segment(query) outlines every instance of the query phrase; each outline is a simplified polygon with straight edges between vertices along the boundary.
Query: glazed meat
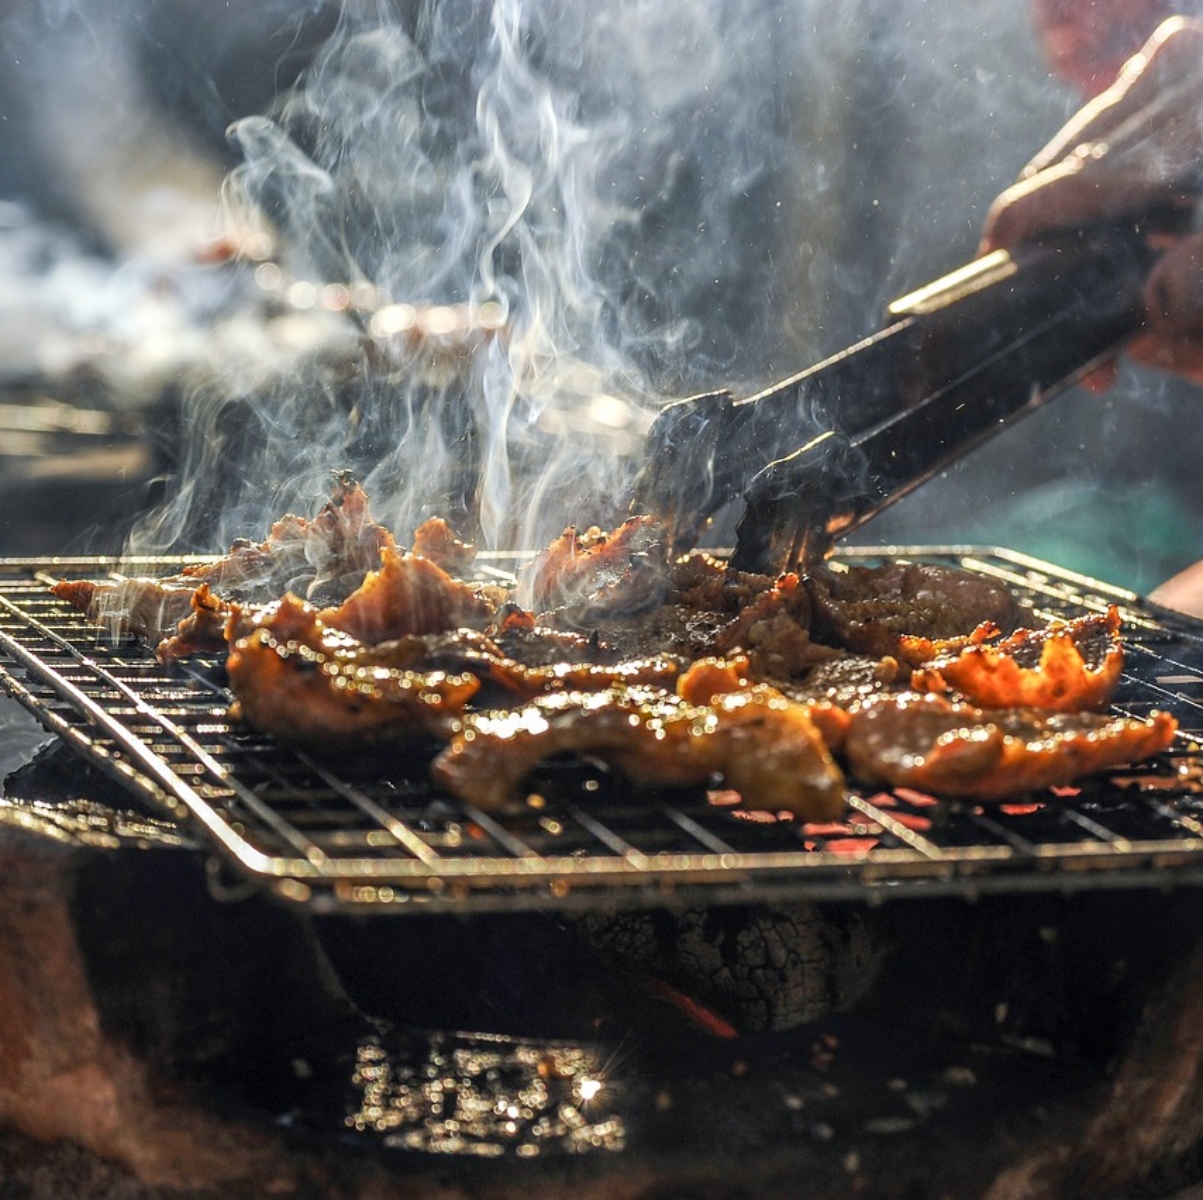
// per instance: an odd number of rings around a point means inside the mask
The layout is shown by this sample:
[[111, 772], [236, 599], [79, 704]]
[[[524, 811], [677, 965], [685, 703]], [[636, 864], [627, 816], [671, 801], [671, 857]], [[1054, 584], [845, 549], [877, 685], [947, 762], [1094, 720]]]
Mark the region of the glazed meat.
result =
[[756, 595], [715, 638], [714, 651], [724, 654], [741, 652], [747, 655], [751, 672], [756, 678], [777, 681], [795, 680], [803, 676], [814, 666], [840, 656], [842, 651], [813, 642], [810, 629], [811, 604], [808, 592], [796, 574], [784, 574], [770, 587]]
[[192, 601], [197, 588], [196, 582], [178, 577], [163, 579], [136, 577], [102, 582], [63, 580], [52, 585], [52, 593], [84, 614], [88, 621], [116, 635], [130, 632], [154, 645], [174, 632], [179, 623], [192, 614]]
[[361, 641], [374, 642], [389, 640], [403, 635], [439, 632], [457, 628], [482, 628], [491, 621], [497, 605], [481, 588], [474, 588], [453, 578], [432, 561], [414, 554], [402, 554], [392, 548], [385, 548], [379, 569], [368, 572], [362, 583], [340, 605], [322, 610], [321, 618], [326, 625], [345, 631]]
[[[627, 659], [610, 663], [555, 661], [541, 663], [508, 656], [491, 637], [469, 630], [456, 630], [434, 635], [410, 635], [380, 644], [362, 646], [357, 654], [364, 665], [398, 667], [413, 670], [440, 670], [456, 673], [468, 672], [478, 678], [484, 690], [476, 701], [505, 705], [562, 690], [594, 691], [616, 686], [673, 687], [684, 664], [668, 656]], [[536, 649], [537, 643], [534, 637], [521, 647], [528, 652]]]
[[871, 696], [886, 691], [896, 691], [908, 677], [898, 660], [888, 656], [880, 658], [863, 655], [839, 654], [814, 665], [798, 681], [780, 684], [782, 690], [792, 698], [801, 701], [825, 700], [845, 708], [853, 708]]
[[941, 795], [997, 798], [1068, 783], [1084, 775], [1143, 759], [1169, 747], [1177, 724], [1167, 713], [1153, 713], [1147, 721], [1092, 713], [1061, 713], [1019, 708], [984, 710], [933, 695], [906, 694], [871, 698], [852, 714], [842, 749], [853, 775], [866, 783], [909, 787]]
[[351, 474], [337, 473], [332, 495], [313, 519], [288, 514], [272, 525], [266, 539], [256, 545], [247, 540], [236, 542], [227, 555], [213, 563], [185, 567], [179, 578], [208, 584], [224, 598], [269, 602], [289, 591], [321, 602], [344, 597], [362, 581], [366, 572], [378, 566], [384, 549], [397, 549], [392, 533], [371, 518], [367, 496]]
[[611, 533], [567, 531], [532, 561], [514, 590], [462, 580], [474, 552], [437, 519], [420, 526], [409, 554], [369, 516], [366, 497], [353, 481], [341, 476], [334, 496], [312, 520], [286, 516], [260, 545], [239, 544], [223, 559], [168, 579], [58, 584], [54, 590], [98, 622], [158, 639], [161, 659], [225, 652], [238, 715], [255, 730], [314, 751], [342, 754], [424, 738], [446, 744], [431, 768], [436, 783], [471, 804], [491, 810], [515, 801], [539, 764], [564, 752], [600, 761], [640, 789], [721, 784], [753, 806], [822, 822], [840, 814], [845, 800], [844, 771], [858, 784], [906, 786], [944, 795], [995, 798], [1056, 785], [1156, 753], [1174, 738], [1173, 718], [1156, 713], [1145, 722], [1101, 715], [1123, 667], [1117, 611], [1041, 627], [1000, 584], [948, 567], [908, 563], [767, 576], [738, 572], [705, 553], [666, 562], [662, 529], [649, 518], [633, 518]]
[[775, 578], [735, 571], [705, 555], [692, 555], [668, 567], [664, 601], [639, 613], [598, 607], [568, 606], [542, 615], [541, 619], [572, 630], [587, 631], [599, 644], [622, 657], [645, 656], [665, 651], [691, 659], [719, 654], [744, 653], [750, 657], [755, 677], [775, 681], [795, 680], [817, 663], [839, 655], [840, 650], [814, 642], [810, 634], [811, 596], [795, 573]]
[[461, 799], [484, 809], [498, 809], [518, 797], [523, 781], [548, 757], [568, 751], [600, 760], [640, 787], [704, 786], [716, 776], [757, 808], [789, 811], [810, 820], [831, 820], [844, 809], [844, 778], [806, 708], [767, 688], [752, 688], [715, 696], [710, 704], [694, 704], [664, 690], [622, 687], [593, 693], [565, 692], [550, 694], [512, 712], [465, 715], [462, 727], [432, 765], [433, 780]]
[[344, 632], [324, 626], [312, 606], [288, 596], [259, 619], [250, 632], [234, 641], [227, 665], [231, 686], [237, 697], [236, 715], [260, 732], [266, 733], [285, 743], [336, 750], [356, 749], [383, 741], [410, 740], [424, 736], [447, 737], [452, 716], [459, 714], [481, 685], [471, 673], [451, 674], [440, 670], [420, 671], [364, 660], [358, 643]]
[[519, 601], [537, 610], [568, 606], [584, 614], [594, 610], [627, 612], [643, 610], [658, 602], [667, 588], [666, 531], [650, 517], [631, 517], [610, 534], [594, 527], [582, 534], [570, 527], [534, 559], [521, 575], [518, 595]]
[[[665, 656], [608, 663], [556, 661], [532, 664], [507, 656], [493, 639], [479, 631], [461, 628], [425, 633], [411, 633], [379, 642], [364, 642], [330, 622], [327, 613], [291, 596], [277, 605], [247, 610], [231, 605], [225, 633], [232, 646], [227, 670], [244, 719], [262, 730], [262, 713], [272, 712], [273, 733], [284, 719], [287, 707], [303, 692], [330, 714], [332, 709], [341, 714], [334, 724], [339, 730], [365, 711], [377, 715], [363, 718], [373, 738], [378, 734], [377, 720], [391, 729], [392, 721], [408, 719], [393, 694], [432, 679], [470, 680], [471, 692], [435, 687], [440, 709], [449, 711], [448, 700], [487, 699], [496, 705], [511, 705], [549, 692], [602, 690], [614, 686], [673, 687], [683, 665]], [[274, 703], [269, 693], [282, 688], [291, 696]], [[532, 630], [524, 648], [536, 648], [539, 630]], [[316, 723], [313, 735], [323, 742], [321, 723]], [[375, 706], [365, 710], [364, 696]], [[262, 675], [266, 663], [270, 676]]]
[[441, 518], [431, 516], [415, 530], [412, 554], [428, 559], [450, 574], [461, 575], [470, 570], [475, 559], [476, 550], [475, 546], [459, 540], [447, 522]]
[[[189, 613], [176, 624], [174, 634], [161, 640], [156, 649], [156, 656], [164, 663], [185, 659], [198, 654], [223, 654], [227, 648], [229, 625], [234, 613], [232, 606], [213, 593], [208, 584], [202, 584], [191, 592]], [[239, 620], [246, 619], [245, 613], [239, 609]]]
[[1042, 630], [1020, 630], [995, 644], [970, 644], [951, 657], [938, 658], [912, 674], [912, 685], [916, 690], [940, 692], [952, 688], [973, 703], [985, 708], [1030, 707], [1066, 712], [1101, 709], [1108, 703], [1124, 664], [1118, 610], [1113, 606], [1107, 615], [1090, 615], [1070, 621], [1055, 621]]
[[552, 628], [590, 639], [605, 653], [617, 658], [640, 657], [662, 652], [692, 659], [716, 653], [718, 638], [733, 619], [729, 614], [690, 608], [680, 604], [671, 603], [657, 606], [643, 613], [596, 620], [582, 627], [567, 618], [563, 610], [539, 614], [539, 620]]

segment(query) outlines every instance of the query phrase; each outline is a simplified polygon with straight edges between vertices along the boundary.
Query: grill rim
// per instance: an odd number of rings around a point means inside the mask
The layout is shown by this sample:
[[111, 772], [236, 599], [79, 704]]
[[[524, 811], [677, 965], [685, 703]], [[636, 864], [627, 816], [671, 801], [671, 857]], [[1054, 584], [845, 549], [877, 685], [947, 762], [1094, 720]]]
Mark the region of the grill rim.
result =
[[[873, 847], [853, 855], [804, 845], [791, 850], [738, 850], [697, 819], [713, 812], [702, 805], [651, 797], [638, 802], [645, 813], [668, 822], [697, 844], [693, 851], [649, 853], [586, 801], [557, 807], [610, 852], [550, 855], [531, 848], [501, 816], [438, 800], [465, 826], [482, 830], [508, 854], [449, 856], [332, 767], [306, 754], [269, 748], [278, 761], [298, 764], [344, 798], [362, 791], [361, 809], [409, 855], [330, 854], [257, 793], [236, 770], [250, 761], [254, 737], [235, 742], [235, 770], [223, 764], [223, 733], [205, 745], [169, 707], [147, 702], [141, 681], [197, 699], [185, 718], [208, 717], [205, 728], [225, 729], [225, 694], [196, 670], [167, 670], [145, 645], [98, 630], [47, 590], [52, 579], [166, 572], [198, 556], [0, 558], [0, 686], [47, 728], [153, 808], [200, 827], [222, 863], [284, 901], [326, 912], [474, 912], [558, 909], [569, 911], [799, 899], [841, 900], [1146, 886], [1203, 882], [1203, 800], [1197, 817], [1175, 810], [1172, 788], [1150, 798], [1127, 793], [1124, 802], [1179, 827], [1180, 836], [1129, 839], [1071, 804], [1059, 805], [1095, 840], [1049, 845], [1004, 829], [997, 845], [941, 846], [873, 802], [882, 792], [850, 794], [851, 829], [889, 834], [902, 848]], [[837, 560], [851, 564], [893, 559], [945, 560], [1016, 587], [1044, 614], [1070, 615], [1119, 605], [1130, 651], [1152, 653], [1150, 639], [1195, 649], [1203, 684], [1203, 623], [1149, 604], [1136, 594], [1006, 548], [970, 545], [844, 547]], [[65, 652], [79, 671], [101, 681], [126, 704], [103, 701], [104, 690], [75, 683], [38, 640]], [[524, 555], [498, 551], [479, 556], [489, 575], [501, 576]], [[249, 814], [293, 847], [292, 854], [265, 850], [263, 827], [246, 832]], [[1176, 713], [1190, 702], [1180, 693], [1165, 692], [1158, 705]], [[159, 748], [164, 735], [186, 753], [181, 762], [170, 761]], [[1203, 765], [1203, 749], [1180, 734], [1179, 745]], [[148, 740], [129, 714], [135, 714], [161, 732]], [[223, 784], [247, 812], [216, 800]], [[119, 667], [136, 668], [138, 685], [118, 676]], [[38, 611], [60, 625], [40, 621]]]

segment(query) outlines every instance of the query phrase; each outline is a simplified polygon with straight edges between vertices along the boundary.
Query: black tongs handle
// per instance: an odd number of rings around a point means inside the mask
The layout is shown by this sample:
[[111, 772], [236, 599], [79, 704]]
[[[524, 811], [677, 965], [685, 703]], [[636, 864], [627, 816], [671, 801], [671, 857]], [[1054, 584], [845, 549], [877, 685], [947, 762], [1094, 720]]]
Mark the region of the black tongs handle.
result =
[[893, 408], [868, 424], [844, 425], [839, 407], [832, 409], [837, 425], [767, 467], [748, 485], [733, 563], [745, 570], [770, 571], [811, 563], [828, 552], [835, 538], [857, 527], [965, 454], [1047, 401], [1110, 356], [1141, 329], [1144, 318], [1143, 289], [1156, 254], [1144, 223], [1127, 222], [1066, 234], [1010, 252], [997, 251], [896, 302], [889, 310], [912, 352], [895, 385], [879, 393]]

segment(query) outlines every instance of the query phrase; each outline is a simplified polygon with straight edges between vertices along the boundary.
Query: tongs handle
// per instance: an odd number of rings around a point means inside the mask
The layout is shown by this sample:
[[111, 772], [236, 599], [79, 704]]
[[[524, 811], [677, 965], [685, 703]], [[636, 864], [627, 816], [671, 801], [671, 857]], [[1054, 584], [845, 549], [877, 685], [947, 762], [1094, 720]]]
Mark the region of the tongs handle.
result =
[[1011, 252], [997, 251], [892, 304], [888, 337], [907, 347], [907, 354], [890, 354], [893, 381], [853, 400], [852, 423], [844, 423], [839, 396], [829, 410], [837, 419], [800, 448], [771, 462], [747, 485], [733, 564], [741, 569], [770, 572], [814, 562], [828, 552], [835, 538], [857, 527], [965, 454], [1053, 397], [1119, 350], [1144, 324], [1144, 282], [1159, 252], [1150, 244], [1149, 229], [1183, 221], [1178, 211], [1152, 221], [1129, 221], [1067, 233]]

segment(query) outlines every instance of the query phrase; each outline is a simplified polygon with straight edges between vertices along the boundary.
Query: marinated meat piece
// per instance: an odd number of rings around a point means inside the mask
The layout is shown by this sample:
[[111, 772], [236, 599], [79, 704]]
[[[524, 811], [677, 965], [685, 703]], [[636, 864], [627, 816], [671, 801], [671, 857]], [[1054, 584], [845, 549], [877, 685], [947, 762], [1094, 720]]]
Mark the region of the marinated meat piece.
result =
[[676, 787], [706, 784], [716, 774], [758, 808], [791, 811], [811, 820], [831, 820], [844, 809], [843, 777], [804, 706], [793, 704], [768, 688], [716, 696], [710, 705], [693, 705], [673, 694], [646, 688], [616, 688], [590, 694], [566, 692], [545, 696], [513, 712], [465, 715], [461, 728], [431, 766], [434, 781], [464, 801], [486, 809], [498, 809], [519, 796], [520, 785], [542, 760], [567, 751], [600, 759], [640, 787]]
[[[500, 705], [522, 702], [552, 691], [597, 691], [618, 685], [673, 688], [683, 664], [663, 656], [604, 664], [561, 661], [533, 665], [506, 655], [491, 638], [481, 632], [463, 628], [428, 634], [411, 634], [369, 645], [326, 623], [323, 613], [292, 597], [277, 608], [243, 610], [237, 604], [229, 607], [225, 629], [234, 648], [263, 628], [269, 636], [258, 639], [259, 645], [293, 636], [295, 627], [307, 630], [303, 639], [307, 645], [318, 635], [322, 653], [333, 658], [342, 677], [348, 678], [357, 671], [363, 679], [375, 678], [379, 673], [428, 676], [435, 674], [458, 678], [471, 676]], [[244, 695], [245, 675], [231, 671], [231, 686], [240, 701]], [[262, 709], [268, 684], [259, 684], [257, 711]], [[319, 733], [312, 742], [317, 749], [326, 745]], [[249, 724], [255, 725], [254, 714], [242, 713]]]
[[967, 635], [936, 639], [912, 635], [903, 635], [898, 639], [897, 656], [902, 662], [914, 667], [920, 667], [939, 658], [952, 658], [968, 647], [982, 645], [1002, 637], [1002, 631], [993, 622], [984, 621]]
[[911, 683], [915, 690], [940, 692], [952, 688], [979, 706], [987, 708], [1032, 707], [1067, 712], [1101, 709], [1108, 703], [1124, 664], [1118, 611], [1113, 605], [1107, 615], [1090, 615], [1070, 621], [1055, 621], [1043, 630], [1020, 630], [994, 645], [969, 645], [953, 657], [941, 658], [914, 672]]
[[746, 689], [750, 684], [748, 676], [748, 659], [742, 656], [736, 656], [730, 659], [714, 657], [707, 658], [694, 663], [681, 677], [677, 684], [676, 691], [681, 698], [692, 704], [708, 704], [716, 697]]
[[90, 622], [107, 630], [115, 636], [131, 632], [154, 644], [168, 634], [190, 613], [196, 584], [178, 579], [159, 580], [136, 577], [120, 580], [99, 582], [64, 580], [56, 582], [51, 589], [55, 595], [83, 613]]
[[[766, 698], [780, 696], [789, 700], [796, 699], [764, 684], [753, 683], [750, 678], [750, 665], [747, 656], [737, 656], [730, 658], [709, 658], [693, 663], [677, 682], [676, 693], [688, 702], [696, 704], [710, 704], [719, 696], [742, 691], [757, 691]], [[808, 700], [802, 702], [828, 748], [837, 753], [842, 746], [850, 717], [846, 709], [826, 699]]]
[[495, 692], [504, 693], [496, 698], [499, 703], [527, 700], [555, 690], [596, 691], [619, 685], [672, 688], [683, 666], [679, 661], [663, 656], [625, 660], [608, 664], [564, 661], [530, 663], [505, 654], [492, 638], [470, 630], [459, 629], [435, 635], [412, 635], [373, 645], [365, 645], [358, 651], [359, 661], [367, 667], [385, 666], [417, 671], [439, 670], [455, 674], [470, 673]]
[[459, 540], [445, 520], [437, 517], [431, 517], [421, 524], [415, 532], [412, 553], [430, 560], [452, 575], [464, 575], [474, 564], [476, 550], [475, 546]]
[[852, 567], [843, 572], [825, 568], [818, 569], [806, 580], [814, 607], [813, 633], [821, 640], [830, 641], [858, 654], [901, 656], [900, 639], [903, 635], [939, 639], [968, 635], [985, 621], [1008, 633], [1025, 623], [1028, 615], [1004, 586], [961, 570], [933, 564], [897, 563], [878, 568]]
[[902, 786], [950, 796], [1000, 798], [1035, 789], [1067, 784], [1084, 775], [1142, 759], [1166, 749], [1173, 740], [1177, 722], [1167, 713], [1154, 713], [1145, 721], [1093, 713], [1069, 714], [1027, 709], [983, 710], [938, 696], [909, 694], [871, 698], [851, 715], [843, 751], [854, 777], [866, 783]]
[[480, 688], [474, 675], [412, 670], [364, 662], [358, 644], [344, 632], [324, 626], [313, 607], [291, 596], [260, 616], [250, 633], [235, 640], [227, 662], [230, 685], [237, 699], [233, 714], [255, 729], [285, 743], [329, 750], [353, 750], [375, 743], [434, 736], [444, 738], [451, 732], [451, 719]]
[[[495, 600], [484, 587], [471, 587], [455, 580], [429, 559], [385, 548], [380, 569], [368, 572], [360, 586], [338, 607], [324, 609], [317, 615], [326, 627], [343, 630], [362, 642], [375, 643], [410, 635], [487, 626], [495, 611]], [[190, 614], [180, 622], [176, 634], [160, 643], [157, 655], [164, 661], [184, 657], [191, 653], [223, 650], [228, 639], [224, 627], [231, 608], [214, 594], [208, 584], [202, 584], [192, 597]]]
[[[333, 495], [313, 520], [287, 515], [274, 523], [264, 543], [236, 542], [226, 556], [213, 562], [185, 566], [177, 575], [163, 578], [135, 577], [112, 581], [58, 581], [51, 590], [86, 615], [89, 620], [115, 633], [134, 633], [155, 645], [177, 637], [179, 624], [193, 614], [192, 594], [201, 584], [210, 587], [213, 596], [202, 603], [206, 605], [218, 599], [269, 602], [288, 592], [341, 600], [362, 583], [366, 572], [380, 565], [382, 550], [396, 550], [391, 534], [370, 517], [366, 495], [350, 475], [339, 473]], [[186, 638], [168, 648], [168, 657], [180, 656], [188, 642]]]
[[504, 605], [498, 611], [491, 633], [493, 641], [508, 656], [532, 666], [550, 666], [562, 663], [609, 663], [618, 661], [619, 655], [610, 647], [603, 645], [597, 637], [583, 635], [576, 631], [556, 629], [537, 622], [533, 614], [515, 605]]
[[888, 656], [882, 658], [841, 653], [811, 667], [800, 680], [781, 684], [783, 692], [791, 698], [801, 702], [825, 700], [846, 708], [855, 706], [870, 696], [889, 691], [895, 691], [906, 679], [906, 673], [897, 659]]
[[[728, 614], [695, 609], [676, 604], [660, 606], [634, 616], [605, 616], [583, 630], [571, 623], [567, 626], [571, 632], [586, 632], [604, 652], [619, 658], [644, 657], [662, 652], [691, 659], [717, 653], [719, 636], [734, 618]], [[557, 629], [569, 619], [563, 610], [541, 614], [539, 620]]]
[[752, 677], [764, 680], [783, 681], [798, 678], [815, 664], [835, 657], [840, 652], [812, 642], [809, 629], [811, 607], [809, 595], [796, 574], [790, 573], [782, 576], [770, 587], [756, 595], [714, 639], [714, 650], [722, 655], [739, 649], [747, 654]]
[[673, 602], [692, 609], [726, 613], [738, 613], [777, 583], [777, 577], [740, 571], [732, 568], [725, 562], [704, 553], [698, 552], [671, 563], [669, 567], [669, 583]]
[[588, 624], [590, 612], [630, 612], [643, 610], [661, 602], [667, 590], [666, 534], [662, 526], [650, 517], [631, 517], [610, 534], [593, 527], [583, 534], [570, 527], [521, 572], [518, 594], [522, 602], [537, 611], [568, 606], [579, 612], [581, 621]]
[[668, 602], [638, 613], [608, 610], [600, 606], [563, 608], [541, 614], [540, 621], [590, 634], [600, 647], [622, 657], [646, 656], [662, 651], [692, 659], [741, 651], [750, 657], [754, 677], [782, 681], [802, 674], [814, 663], [832, 656], [837, 651], [814, 643], [809, 636], [810, 596], [795, 574], [775, 578], [727, 570], [723, 564], [704, 555], [694, 555], [668, 566]]
[[233, 611], [231, 605], [216, 596], [208, 584], [202, 584], [191, 593], [189, 614], [178, 623], [176, 633], [160, 642], [155, 655], [163, 662], [176, 661], [199, 654], [225, 654], [227, 647], [227, 626]]
[[568, 690], [581, 692], [601, 690], [616, 686], [672, 689], [685, 664], [668, 656], [661, 655], [621, 660], [612, 664], [566, 663], [532, 666], [512, 660], [500, 659], [491, 678], [517, 697], [530, 698], [554, 691]]
[[371, 517], [365, 492], [348, 472], [337, 473], [334, 491], [315, 518], [309, 519], [289, 514], [274, 523], [263, 543], [237, 542], [225, 557], [213, 563], [184, 567], [180, 578], [207, 583], [225, 598], [268, 602], [289, 591], [319, 602], [340, 600], [361, 583], [366, 573], [380, 564], [382, 551], [397, 549], [392, 534]]
[[359, 587], [339, 606], [321, 610], [321, 620], [328, 626], [340, 629], [365, 642], [378, 642], [409, 634], [440, 632], [460, 627], [482, 628], [490, 622], [496, 610], [496, 604], [483, 587], [473, 587], [454, 579], [432, 561], [413, 554], [402, 554], [391, 548], [385, 548], [379, 569], [369, 572]]

